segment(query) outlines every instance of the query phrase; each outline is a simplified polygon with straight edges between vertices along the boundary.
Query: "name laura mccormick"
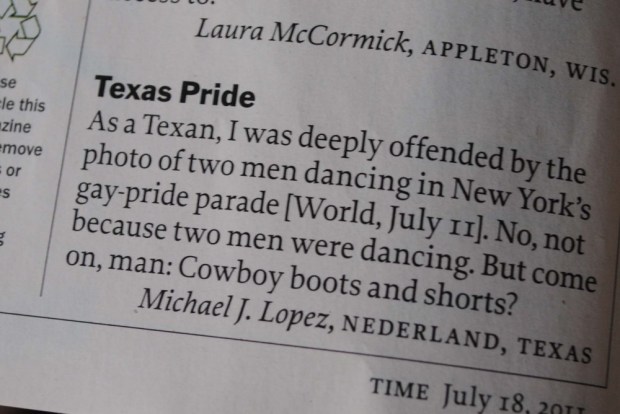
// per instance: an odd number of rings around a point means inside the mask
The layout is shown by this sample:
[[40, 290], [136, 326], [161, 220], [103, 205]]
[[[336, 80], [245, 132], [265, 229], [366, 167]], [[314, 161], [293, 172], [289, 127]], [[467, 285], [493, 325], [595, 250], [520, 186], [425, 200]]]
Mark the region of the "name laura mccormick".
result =
[[401, 30], [389, 32], [384, 29], [372, 34], [364, 33], [354, 33], [335, 30], [324, 24], [305, 26], [297, 22], [287, 23], [275, 21], [271, 27], [257, 25], [225, 24], [212, 22], [207, 18], [201, 18], [199, 28], [195, 37], [201, 38], [235, 40], [247, 40], [279, 42], [302, 44], [314, 46], [359, 49], [371, 51], [404, 53], [408, 58], [414, 53], [410, 45], [412, 40]]

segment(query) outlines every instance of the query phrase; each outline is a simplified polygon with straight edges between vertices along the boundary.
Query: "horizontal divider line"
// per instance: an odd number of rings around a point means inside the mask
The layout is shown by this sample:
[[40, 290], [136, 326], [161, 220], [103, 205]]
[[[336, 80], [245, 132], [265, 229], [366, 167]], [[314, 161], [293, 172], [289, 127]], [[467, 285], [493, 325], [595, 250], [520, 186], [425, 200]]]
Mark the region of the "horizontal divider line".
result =
[[293, 348], [300, 349], [343, 354], [379, 358], [400, 361], [425, 364], [442, 367], [456, 368], [498, 374], [550, 381], [576, 385], [607, 389], [609, 386], [541, 376], [509, 372], [505, 371], [482, 368], [437, 362], [427, 361], [391, 356], [359, 352], [307, 346], [238, 338], [221, 336], [177, 331], [116, 324], [97, 322], [78, 320], [54, 317], [0, 311], [2, 315], [22, 317], [92, 325], [135, 330], [188, 336], [201, 337], [215, 339], [236, 341], [240, 342]]

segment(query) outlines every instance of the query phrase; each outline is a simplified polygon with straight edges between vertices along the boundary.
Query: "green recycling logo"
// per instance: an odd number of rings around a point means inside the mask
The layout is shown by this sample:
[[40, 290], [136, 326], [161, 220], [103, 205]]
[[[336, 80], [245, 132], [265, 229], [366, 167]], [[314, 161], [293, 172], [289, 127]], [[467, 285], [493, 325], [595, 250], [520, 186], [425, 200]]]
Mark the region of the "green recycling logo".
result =
[[26, 54], [40, 34], [41, 30], [37, 16], [34, 13], [38, 0], [0, 0], [0, 58], [6, 54], [12, 60], [18, 57]]

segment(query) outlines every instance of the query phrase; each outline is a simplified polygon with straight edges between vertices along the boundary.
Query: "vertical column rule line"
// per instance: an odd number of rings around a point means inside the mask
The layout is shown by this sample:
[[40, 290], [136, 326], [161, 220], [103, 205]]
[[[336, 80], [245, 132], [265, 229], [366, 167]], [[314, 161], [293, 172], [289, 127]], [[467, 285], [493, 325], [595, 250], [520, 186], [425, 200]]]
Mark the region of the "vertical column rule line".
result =
[[72, 98], [68, 120], [62, 157], [59, 177], [56, 192], [48, 241], [40, 290], [39, 296], [43, 297], [47, 273], [52, 236], [54, 230], [55, 220], [57, 210], [59, 194], [62, 180], [69, 136], [71, 128], [77, 89], [82, 60], [87, 29], [89, 21], [92, 0], [88, 0], [85, 22], [82, 37], [74, 85]]

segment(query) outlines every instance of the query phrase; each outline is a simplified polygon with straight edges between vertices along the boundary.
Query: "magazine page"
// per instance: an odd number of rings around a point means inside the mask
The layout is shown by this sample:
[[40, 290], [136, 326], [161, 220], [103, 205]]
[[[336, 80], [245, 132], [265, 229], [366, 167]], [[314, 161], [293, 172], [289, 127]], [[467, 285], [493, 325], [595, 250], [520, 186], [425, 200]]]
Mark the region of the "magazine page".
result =
[[0, 0], [0, 405], [67, 413], [242, 412], [280, 413], [349, 412], [608, 414], [620, 411], [616, 303], [620, 228], [619, 110], [620, 4], [611, 0], [339, 1], [324, 2], [189, 0]]

